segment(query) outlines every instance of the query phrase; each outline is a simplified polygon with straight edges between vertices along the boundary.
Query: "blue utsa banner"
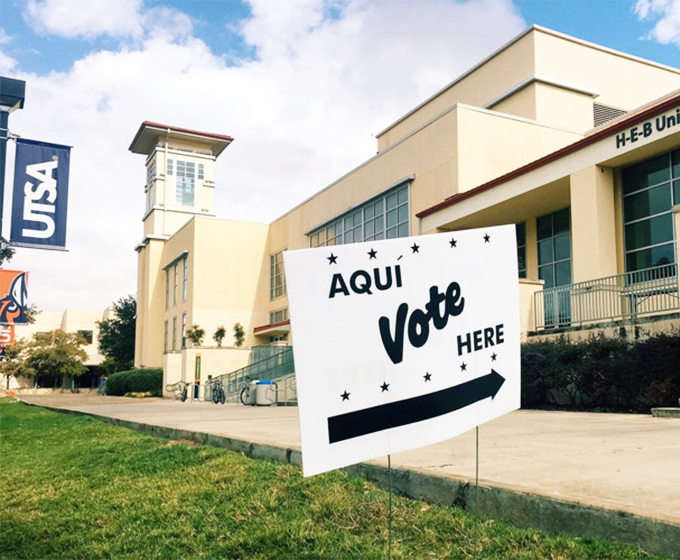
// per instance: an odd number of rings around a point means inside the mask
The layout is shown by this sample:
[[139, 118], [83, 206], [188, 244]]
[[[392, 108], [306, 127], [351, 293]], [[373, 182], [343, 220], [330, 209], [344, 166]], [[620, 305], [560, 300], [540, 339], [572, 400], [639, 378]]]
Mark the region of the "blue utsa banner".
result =
[[17, 139], [10, 241], [13, 246], [65, 250], [70, 147], [23, 139]]

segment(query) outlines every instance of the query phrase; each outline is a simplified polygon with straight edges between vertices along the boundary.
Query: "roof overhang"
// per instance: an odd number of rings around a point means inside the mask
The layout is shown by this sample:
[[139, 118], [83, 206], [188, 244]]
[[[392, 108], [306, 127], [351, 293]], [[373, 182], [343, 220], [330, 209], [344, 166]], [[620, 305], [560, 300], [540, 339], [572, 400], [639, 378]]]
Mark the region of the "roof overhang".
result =
[[[441, 202], [419, 212], [415, 215], [422, 220], [464, 201], [478, 196], [496, 187], [508, 184], [521, 177], [541, 169], [570, 155], [592, 146], [606, 139], [610, 139], [628, 131], [632, 128], [671, 110], [677, 110], [680, 117], [680, 89], [638, 109], [633, 112], [620, 116], [609, 123], [591, 131], [583, 138], [501, 176], [467, 191], [455, 194], [446, 198]], [[431, 224], [424, 224], [423, 231], [429, 231]], [[598, 162], [598, 164], [612, 164], [611, 160]], [[640, 142], [639, 147], [642, 148], [644, 144]], [[632, 151], [638, 148], [630, 148], [630, 142], [629, 147]], [[675, 130], [680, 131], [680, 125]], [[651, 138], [651, 143], [657, 139]]]
[[229, 136], [216, 134], [169, 126], [148, 121], [142, 123], [129, 148], [133, 153], [149, 155], [158, 144], [159, 138], [168, 139], [181, 139], [195, 143], [202, 146], [211, 153], [216, 159], [222, 152], [234, 139]]
[[254, 328], [254, 334], [257, 336], [268, 335], [273, 336], [291, 332], [290, 320], [286, 320], [278, 323], [265, 325]]

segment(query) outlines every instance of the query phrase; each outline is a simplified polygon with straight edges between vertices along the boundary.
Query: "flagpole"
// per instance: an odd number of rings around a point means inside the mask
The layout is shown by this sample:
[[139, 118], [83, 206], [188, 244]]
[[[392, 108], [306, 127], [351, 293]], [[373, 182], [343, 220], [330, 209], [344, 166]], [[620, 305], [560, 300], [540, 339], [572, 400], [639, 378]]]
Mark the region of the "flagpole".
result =
[[9, 113], [17, 109], [23, 108], [25, 96], [25, 81], [4, 77], [0, 77], [0, 239], [2, 236], [2, 232], [4, 205], [6, 161], [7, 143], [9, 139]]

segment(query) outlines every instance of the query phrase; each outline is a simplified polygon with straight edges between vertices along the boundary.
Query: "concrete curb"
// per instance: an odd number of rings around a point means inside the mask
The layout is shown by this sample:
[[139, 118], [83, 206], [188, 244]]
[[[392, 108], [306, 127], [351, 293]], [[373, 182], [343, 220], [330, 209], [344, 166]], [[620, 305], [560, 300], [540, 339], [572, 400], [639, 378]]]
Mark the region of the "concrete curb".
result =
[[[488, 486], [475, 486], [461, 480], [414, 471], [392, 468], [392, 486], [394, 491], [408, 497], [446, 506], [451, 506], [478, 513], [522, 527], [544, 530], [549, 532], [579, 537], [599, 537], [636, 546], [649, 552], [680, 558], [680, 526], [622, 512], [564, 501], [539, 495]], [[278, 461], [300, 466], [302, 461], [301, 451], [293, 448], [283, 448], [200, 432], [152, 425], [89, 413], [29, 403], [23, 403], [56, 412], [87, 416], [118, 426], [173, 440], [187, 440], [241, 453], [253, 459]], [[351, 474], [361, 476], [385, 488], [389, 487], [388, 468], [379, 465], [361, 463], [342, 469]]]

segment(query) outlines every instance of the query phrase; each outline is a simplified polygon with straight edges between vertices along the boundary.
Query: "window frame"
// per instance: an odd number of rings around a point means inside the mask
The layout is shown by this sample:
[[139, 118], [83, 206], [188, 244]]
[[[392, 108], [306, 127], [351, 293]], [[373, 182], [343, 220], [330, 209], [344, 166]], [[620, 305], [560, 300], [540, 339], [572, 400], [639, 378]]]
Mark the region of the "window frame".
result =
[[177, 330], [177, 318], [175, 315], [172, 319], [172, 351], [176, 351], [176, 346], [177, 338], [176, 340]]
[[182, 258], [183, 264], [183, 268], [182, 291], [182, 301], [185, 302], [187, 301], [188, 285], [188, 259], [186, 255]]
[[197, 163], [185, 160], [175, 160], [175, 179], [174, 200], [176, 205], [187, 207], [195, 207], [196, 201]]
[[[411, 235], [411, 211], [410, 188], [412, 181], [409, 179], [367, 200], [363, 203], [325, 223], [308, 234], [310, 248], [377, 240], [407, 237]], [[394, 223], [389, 222], [394, 218]], [[394, 235], [389, 234], [394, 231]], [[391, 205], [393, 201], [397, 202]]]
[[178, 264], [176, 261], [173, 265], [173, 307], [177, 307], [177, 300], [178, 280]]
[[[518, 271], [518, 278], [527, 278], [527, 272], [526, 255], [527, 249], [526, 226], [526, 222], [515, 223], [516, 232]], [[523, 243], [520, 243], [520, 230], [522, 231]], [[520, 265], [523, 264], [523, 267]]]
[[284, 249], [276, 253], [270, 255], [270, 301], [286, 295], [287, 291], [284, 266], [283, 255]]
[[[672, 209], [675, 205], [680, 204], [680, 148], [659, 154], [620, 169], [621, 196], [621, 213], [624, 256], [624, 269], [626, 273], [639, 271], [675, 263], [676, 259], [676, 245], [679, 237], [675, 227]], [[627, 201], [643, 193], [649, 193], [653, 190], [667, 188], [670, 201], [670, 205], [661, 212], [653, 211], [650, 206], [648, 215], [627, 219]], [[628, 189], [626, 174], [657, 159], [661, 161], [662, 157], [667, 159], [663, 169], [668, 171], [667, 177], [650, 185], [646, 180], [645, 186], [632, 190]], [[631, 259], [636, 259], [636, 255], [653, 250], [661, 247], [670, 248], [671, 260], [667, 263], [638, 267], [636, 262], [634, 267], [630, 266]], [[628, 227], [649, 222], [649, 244], [629, 248]], [[659, 219], [668, 216], [670, 220], [671, 239], [655, 243], [651, 241], [654, 233], [652, 229], [653, 223], [659, 223]], [[647, 199], [648, 207], [651, 201]], [[635, 176], [630, 182], [634, 183]], [[656, 232], [660, 231], [657, 225]]]

